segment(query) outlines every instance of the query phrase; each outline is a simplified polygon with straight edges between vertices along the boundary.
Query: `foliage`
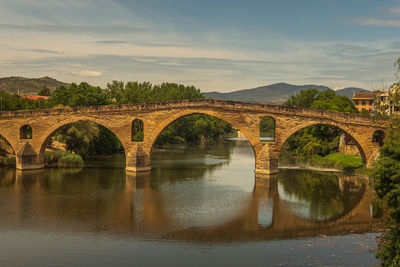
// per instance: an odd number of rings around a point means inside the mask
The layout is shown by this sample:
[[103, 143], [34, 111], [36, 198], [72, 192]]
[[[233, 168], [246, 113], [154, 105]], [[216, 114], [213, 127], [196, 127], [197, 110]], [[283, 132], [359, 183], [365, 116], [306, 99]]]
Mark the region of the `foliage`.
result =
[[330, 154], [324, 157], [314, 154], [315, 155], [304, 157], [306, 156], [287, 156], [283, 158], [283, 164], [296, 165], [302, 165], [320, 168], [326, 168], [338, 170], [349, 171], [357, 170], [363, 167], [363, 163], [361, 157], [353, 155], [336, 153], [334, 154]]
[[51, 92], [50, 88], [49, 88], [45, 86], [40, 90], [39, 95], [42, 96], [51, 96]]
[[53, 105], [61, 104], [65, 106], [75, 107], [82, 106], [90, 106], [105, 105], [110, 104], [109, 100], [106, 93], [99, 87], [92, 86], [85, 82], [83, 82], [78, 85], [74, 83], [69, 86], [69, 88], [62, 86], [58, 87], [53, 93], [50, 99]]
[[299, 199], [303, 202], [308, 202], [309, 204], [310, 214], [313, 219], [332, 219], [341, 214], [345, 213], [350, 210], [357, 204], [360, 196], [359, 192], [351, 192], [347, 190], [342, 190], [347, 187], [341, 189], [339, 183], [340, 175], [333, 173], [320, 173], [318, 172], [305, 170], [300, 172], [291, 173], [293, 170], [285, 170], [284, 179], [280, 178], [279, 182], [283, 185], [283, 189], [286, 195]]
[[48, 100], [41, 99], [37, 100], [32, 100], [20, 97], [20, 96], [16, 94], [12, 94], [4, 91], [0, 91], [0, 107], [1, 111], [27, 110], [40, 109], [50, 108], [51, 106]]
[[80, 166], [84, 164], [84, 162], [81, 156], [76, 154], [69, 154], [65, 155], [59, 159], [58, 164], [61, 166]]
[[67, 152], [68, 153], [70, 152], [59, 151], [55, 150], [57, 151], [45, 151], [45, 156], [44, 160], [45, 164], [57, 164], [60, 158], [64, 156]]
[[143, 121], [139, 119], [135, 119], [132, 124], [132, 141], [138, 142], [143, 141], [144, 137], [144, 128]]
[[105, 91], [110, 101], [115, 104], [128, 104], [148, 102], [156, 102], [172, 100], [195, 99], [204, 99], [204, 97], [200, 91], [200, 90], [193, 86], [186, 86], [174, 83], [163, 83], [160, 85], [153, 85], [148, 82], [128, 82], [125, 84], [120, 81], [113, 81], [112, 83], [108, 83]]
[[99, 134], [92, 139], [94, 140], [91, 140], [90, 145], [88, 150], [88, 154], [108, 154], [117, 153], [124, 150], [124, 149], [118, 137], [108, 129], [100, 125], [95, 125], [97, 126], [99, 130]]
[[381, 261], [382, 266], [386, 266], [395, 267], [400, 266], [400, 229], [399, 225], [390, 224], [387, 228], [385, 233], [380, 237], [379, 242], [377, 256]]
[[98, 136], [100, 131], [96, 123], [85, 121], [81, 121], [75, 123], [71, 125], [67, 125], [59, 129], [55, 134], [57, 140], [65, 143], [67, 151], [73, 152], [80, 155], [84, 158], [88, 153], [91, 142]]
[[399, 266], [400, 262], [400, 189], [400, 119], [396, 117], [391, 119], [389, 130], [385, 142], [380, 151], [380, 157], [374, 167], [373, 178], [376, 180], [374, 186], [378, 196], [385, 200], [390, 210], [392, 221], [388, 226], [385, 233], [380, 240], [379, 249], [377, 255], [380, 259], [383, 266]]
[[308, 108], [320, 109], [354, 113], [358, 111], [357, 110], [350, 99], [348, 97], [344, 96], [337, 95], [335, 91], [330, 89], [323, 91], [319, 91], [315, 88], [311, 88], [306, 90], [302, 90], [297, 94], [290, 97], [284, 104], [284, 105], [288, 106]]
[[224, 135], [232, 132], [233, 130], [231, 125], [217, 118], [208, 115], [200, 114], [196, 114], [188, 116], [178, 119], [165, 128], [159, 136], [156, 141], [156, 145], [177, 144], [186, 142], [193, 143], [198, 143], [203, 141], [207, 139], [211, 139], [215, 140]]
[[45, 154], [45, 164], [55, 165], [62, 166], [79, 166], [83, 165], [84, 162], [81, 156], [67, 151], [46, 151]]
[[335, 168], [343, 170], [351, 170], [363, 167], [363, 163], [361, 158], [362, 157], [349, 154], [343, 154], [338, 153], [334, 154], [330, 154], [323, 158], [328, 162], [330, 162], [335, 165]]

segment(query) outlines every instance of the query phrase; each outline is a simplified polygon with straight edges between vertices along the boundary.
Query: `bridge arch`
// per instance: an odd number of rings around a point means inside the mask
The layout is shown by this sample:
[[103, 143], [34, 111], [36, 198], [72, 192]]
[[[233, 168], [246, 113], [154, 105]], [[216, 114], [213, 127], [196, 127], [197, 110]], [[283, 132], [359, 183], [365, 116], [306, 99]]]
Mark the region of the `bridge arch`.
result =
[[123, 148], [126, 156], [128, 147], [127, 148], [126, 136], [121, 135], [120, 131], [117, 130], [115, 126], [105, 120], [101, 120], [88, 117], [76, 117], [74, 118], [70, 118], [63, 120], [56, 124], [50, 127], [48, 127], [42, 136], [39, 142], [40, 145], [38, 153], [38, 161], [44, 164], [44, 157], [45, 151], [51, 139], [54, 135], [56, 131], [65, 126], [68, 125], [79, 122], [92, 122], [103, 127], [107, 129], [117, 137], [121, 143]]
[[361, 156], [364, 166], [367, 166], [368, 162], [368, 157], [366, 154], [364, 144], [362, 142], [360, 137], [356, 134], [354, 132], [351, 128], [349, 128], [343, 124], [336, 123], [336, 122], [329, 121], [326, 121], [322, 122], [311, 122], [304, 125], [303, 124], [297, 127], [292, 128], [287, 131], [282, 131], [282, 133], [280, 137], [280, 142], [278, 143], [277, 150], [280, 156], [282, 148], [285, 143], [289, 138], [290, 137], [302, 130], [306, 129], [307, 127], [319, 125], [324, 125], [333, 126], [339, 129], [349, 136], [353, 139], [361, 155]]
[[150, 152], [156, 141], [161, 132], [167, 128], [171, 124], [181, 118], [186, 117], [191, 115], [200, 114], [209, 115], [216, 118], [228, 123], [238, 130], [243, 133], [243, 134], [247, 139], [250, 143], [254, 152], [254, 145], [259, 141], [252, 136], [255, 135], [251, 133], [246, 124], [242, 124], [235, 120], [218, 112], [207, 110], [183, 110], [178, 112], [172, 116], [168, 117], [161, 121], [159, 125], [157, 125], [156, 129], [148, 136], [150, 145], [147, 150]]
[[[13, 155], [16, 156], [17, 151], [15, 149], [13, 145], [10, 141], [10, 139], [9, 139], [1, 133], [0, 134], [0, 140], [2, 139], [3, 142], [1, 143], [6, 143], [4, 144], [10, 147], [8, 148], [11, 148]], [[0, 148], [2, 148], [1, 146]]]

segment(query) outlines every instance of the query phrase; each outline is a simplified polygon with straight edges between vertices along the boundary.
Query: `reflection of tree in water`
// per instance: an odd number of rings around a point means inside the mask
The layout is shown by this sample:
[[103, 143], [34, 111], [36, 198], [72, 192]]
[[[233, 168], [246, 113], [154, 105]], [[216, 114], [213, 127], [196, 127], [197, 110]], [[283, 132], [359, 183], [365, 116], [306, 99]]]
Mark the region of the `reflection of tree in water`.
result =
[[[95, 194], [99, 189], [108, 191], [109, 192], [120, 192], [124, 187], [124, 170], [118, 169], [99, 169], [91, 168], [87, 169], [83, 168], [55, 168], [51, 169], [47, 169], [44, 171], [23, 172], [21, 182], [26, 189], [30, 186], [29, 183], [35, 183], [38, 181], [41, 189], [51, 194], [64, 194], [69, 193], [73, 195], [78, 194]], [[16, 173], [18, 180], [18, 172], [17, 175]]]
[[225, 142], [218, 142], [206, 145], [178, 147], [162, 149], [154, 149], [152, 152], [152, 170], [151, 174], [152, 178], [152, 185], [161, 184], [167, 182], [171, 182], [182, 181], [190, 179], [203, 179], [205, 174], [210, 173], [229, 163], [233, 150], [237, 143], [233, 141], [227, 141]]
[[283, 170], [279, 175], [279, 183], [282, 185], [284, 193], [290, 198], [294, 198], [308, 204], [308, 212], [311, 220], [332, 220], [347, 214], [356, 206], [362, 197], [365, 190], [365, 186], [358, 182], [357, 179], [342, 174], [332, 173], [325, 173], [305, 170], [303, 171]]
[[4, 169], [0, 169], [0, 188], [8, 188], [14, 186], [16, 180], [15, 175], [15, 171], [11, 169], [3, 168]]

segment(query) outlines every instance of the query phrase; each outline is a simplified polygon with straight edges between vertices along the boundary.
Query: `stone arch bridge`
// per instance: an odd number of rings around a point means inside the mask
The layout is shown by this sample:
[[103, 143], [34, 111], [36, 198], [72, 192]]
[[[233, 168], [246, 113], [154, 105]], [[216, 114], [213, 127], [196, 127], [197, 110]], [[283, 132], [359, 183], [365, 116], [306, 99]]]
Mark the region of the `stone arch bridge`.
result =
[[[206, 100], [188, 100], [128, 105], [116, 105], [62, 109], [1, 112], [0, 117], [0, 133], [11, 145], [16, 155], [16, 168], [22, 170], [39, 169], [44, 167], [44, 152], [54, 132], [62, 126], [79, 121], [92, 121], [109, 129], [118, 137], [124, 147], [126, 158], [126, 170], [131, 172], [148, 171], [151, 167], [151, 151], [155, 141], [164, 128], [174, 121], [182, 117], [193, 114], [208, 114], [228, 122], [246, 136], [254, 151], [256, 165], [255, 169], [256, 173], [263, 174], [277, 173], [279, 153], [284, 143], [291, 135], [308, 126], [319, 124], [336, 126], [352, 137], [360, 152], [365, 166], [369, 167], [375, 154], [379, 149], [379, 144], [371, 139], [375, 131], [385, 132], [388, 120], [382, 119], [373, 120], [371, 116], [356, 114], [272, 105], [208, 99]], [[260, 121], [267, 116], [273, 118], [275, 123], [274, 140], [270, 141], [260, 141]], [[138, 119], [143, 122], [143, 141], [138, 142], [132, 141], [133, 121]], [[28, 136], [26, 132], [28, 127], [32, 130], [32, 134]]]

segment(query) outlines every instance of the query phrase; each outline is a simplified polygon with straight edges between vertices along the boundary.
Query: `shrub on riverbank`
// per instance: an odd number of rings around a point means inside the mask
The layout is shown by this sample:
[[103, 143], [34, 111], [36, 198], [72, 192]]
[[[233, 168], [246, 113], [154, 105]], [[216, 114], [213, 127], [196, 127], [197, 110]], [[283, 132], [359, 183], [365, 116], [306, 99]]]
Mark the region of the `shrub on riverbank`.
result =
[[72, 154], [71, 152], [59, 151], [48, 151], [46, 152], [45, 153], [45, 164], [49, 165], [66, 166], [80, 166], [84, 164], [84, 162], [81, 156], [77, 154]]
[[0, 166], [5, 167], [9, 167], [14, 166], [16, 165], [16, 161], [15, 157], [2, 157], [1, 155], [0, 160]]
[[380, 148], [380, 156], [374, 166], [374, 171], [373, 175], [375, 191], [380, 198], [386, 202], [390, 210], [391, 221], [389, 219], [385, 232], [379, 240], [379, 244], [377, 256], [381, 261], [382, 266], [400, 266], [400, 127], [400, 118], [394, 116], [391, 120], [384, 145]]
[[84, 162], [81, 156], [77, 154], [67, 154], [60, 158], [58, 162], [58, 165], [65, 166], [80, 166], [84, 164]]
[[337, 153], [333, 154], [329, 154], [323, 159], [330, 163], [335, 165], [335, 167], [344, 170], [351, 170], [363, 167], [363, 163], [361, 157], [350, 154], [344, 154]]
[[303, 165], [307, 167], [323, 168], [334, 169], [338, 170], [351, 171], [363, 167], [363, 163], [361, 157], [353, 155], [347, 154], [333, 153], [335, 154], [330, 154], [324, 157], [317, 155], [316, 154], [310, 157], [291, 157], [287, 155], [281, 162], [284, 164], [295, 165]]

